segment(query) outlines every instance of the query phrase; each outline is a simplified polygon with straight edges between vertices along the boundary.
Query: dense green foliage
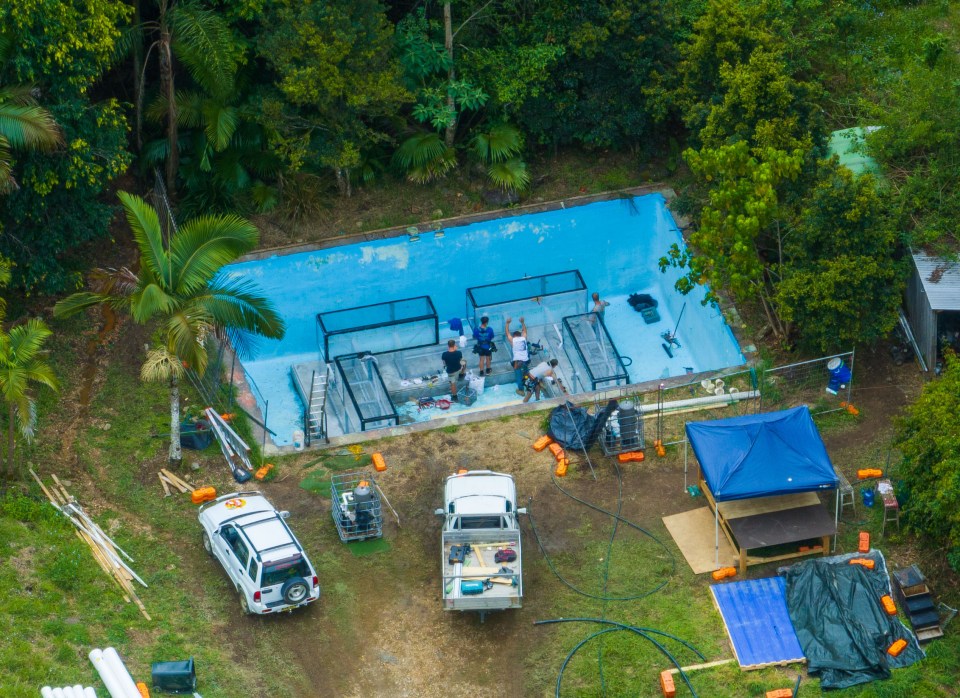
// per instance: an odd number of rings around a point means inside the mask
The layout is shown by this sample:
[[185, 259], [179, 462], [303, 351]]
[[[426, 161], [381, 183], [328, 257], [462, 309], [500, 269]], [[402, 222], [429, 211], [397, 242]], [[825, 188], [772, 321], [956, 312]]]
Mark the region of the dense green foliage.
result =
[[906, 520], [912, 528], [942, 546], [952, 567], [960, 572], [960, 432], [957, 428], [957, 416], [960, 412], [960, 361], [955, 354], [948, 354], [940, 380], [927, 384], [917, 401], [909, 407], [898, 428], [898, 445], [903, 457], [898, 473], [907, 489], [908, 501], [904, 509]]
[[[813, 0], [668, 0], [591, 0], [587, 2], [492, 0], [410, 3], [334, 0], [106, 0], [27, 0], [0, 6], [0, 86], [33, 86], [30, 109], [45, 108], [59, 126], [62, 141], [52, 152], [0, 149], [0, 158], [21, 187], [0, 199], [0, 253], [14, 260], [14, 282], [23, 289], [58, 290], [79, 285], [83, 246], [107, 237], [113, 208], [106, 192], [133, 161], [140, 177], [161, 168], [182, 215], [278, 210], [295, 218], [316, 214], [318, 197], [352, 192], [394, 175], [418, 184], [445, 178], [460, 169], [484, 179], [484, 186], [523, 193], [545, 175], [529, 167], [531, 152], [573, 148], [635, 152], [639, 162], [657, 158], [674, 172], [682, 152], [690, 172], [679, 208], [692, 214], [691, 249], [663, 250], [663, 264], [683, 267], [682, 292], [703, 284], [756, 307], [779, 342], [827, 352], [882, 337], [890, 329], [904, 270], [899, 261], [909, 244], [953, 252], [960, 206], [958, 10], [950, 4]], [[867, 145], [883, 166], [883, 177], [854, 179], [825, 158], [831, 129], [874, 124]], [[0, 106], [14, 103], [0, 91]]]

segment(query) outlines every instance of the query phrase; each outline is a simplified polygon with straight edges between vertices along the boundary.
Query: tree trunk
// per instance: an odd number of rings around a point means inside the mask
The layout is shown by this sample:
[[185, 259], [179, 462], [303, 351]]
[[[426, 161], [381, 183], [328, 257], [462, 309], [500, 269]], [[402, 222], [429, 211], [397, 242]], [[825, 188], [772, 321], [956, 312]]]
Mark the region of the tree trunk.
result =
[[350, 181], [350, 173], [349, 168], [344, 168], [337, 166], [333, 168], [335, 175], [338, 191], [341, 196], [348, 198], [352, 197], [352, 189]]
[[160, 71], [161, 92], [167, 100], [167, 135], [169, 152], [167, 157], [166, 178], [167, 189], [171, 197], [175, 196], [176, 175], [178, 168], [178, 141], [177, 118], [170, 31], [167, 25], [165, 16], [161, 16], [160, 39], [158, 45], [158, 52]]
[[[133, 72], [135, 95], [135, 141], [137, 152], [140, 153], [142, 149], [142, 120], [144, 95], [143, 72], [143, 45], [138, 38], [133, 44]], [[139, 0], [134, 0], [134, 14], [133, 21], [135, 27], [140, 25], [141, 19], [140, 4]]]
[[171, 440], [169, 452], [169, 461], [171, 468], [179, 468], [182, 462], [182, 453], [180, 441], [180, 393], [178, 380], [176, 376], [172, 376], [170, 380], [170, 414], [171, 418], [170, 427], [170, 436]]
[[8, 409], [8, 433], [7, 456], [7, 480], [15, 480], [15, 463], [14, 459], [15, 453], [15, 412], [14, 408], [11, 404]]
[[445, 130], [445, 143], [448, 148], [453, 146], [457, 128], [457, 118], [456, 107], [452, 91], [452, 85], [455, 79], [451, 2], [445, 2], [443, 10], [444, 17], [445, 47], [449, 62], [448, 77], [447, 106], [451, 114], [451, 119]]

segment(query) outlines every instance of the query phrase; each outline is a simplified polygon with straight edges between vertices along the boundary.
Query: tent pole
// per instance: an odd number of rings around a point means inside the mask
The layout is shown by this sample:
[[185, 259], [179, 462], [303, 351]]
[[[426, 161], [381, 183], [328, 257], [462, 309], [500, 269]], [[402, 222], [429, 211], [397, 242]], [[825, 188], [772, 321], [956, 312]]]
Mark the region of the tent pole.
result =
[[836, 550], [838, 533], [838, 527], [840, 507], [840, 492], [839, 487], [835, 489], [835, 532], [833, 536], [833, 544], [831, 552], [835, 552]]
[[687, 484], [688, 462], [688, 447], [689, 441], [685, 439], [684, 444], [684, 491], [688, 490], [687, 489]]
[[719, 534], [718, 511], [718, 506], [715, 501], [715, 563], [716, 569], [720, 569], [719, 560]]

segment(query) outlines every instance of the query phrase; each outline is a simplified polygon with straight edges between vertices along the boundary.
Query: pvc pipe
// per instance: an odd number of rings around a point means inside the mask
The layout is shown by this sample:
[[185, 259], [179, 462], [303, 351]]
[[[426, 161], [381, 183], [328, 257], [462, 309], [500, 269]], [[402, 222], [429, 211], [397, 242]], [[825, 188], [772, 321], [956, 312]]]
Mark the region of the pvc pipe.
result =
[[107, 662], [103, 651], [99, 649], [94, 649], [89, 653], [88, 657], [102, 680], [110, 698], [141, 698], [139, 692], [133, 683], [134, 693], [129, 692], [127, 685], [123, 684], [114, 674], [113, 670]]
[[98, 698], [95, 689], [91, 687], [85, 687], [82, 698]]
[[72, 687], [66, 686], [62, 688], [64, 698], [77, 698], [74, 692]]
[[72, 686], [75, 698], [84, 698], [84, 687], [79, 684]]
[[66, 698], [66, 696], [65, 696], [62, 688], [58, 687], [54, 688], [52, 692], [53, 698]]
[[142, 698], [140, 692], [115, 648], [109, 647], [103, 651], [103, 656], [105, 661], [119, 681], [128, 698]]
[[41, 694], [41, 698], [52, 698], [53, 694], [52, 688], [48, 686], [45, 686], [40, 689]]
[[[759, 392], [754, 390], [748, 391], [741, 391], [733, 395], [714, 395], [667, 402], [662, 405], [663, 412], [666, 412], [687, 407], [705, 405], [730, 403], [736, 401], [755, 398], [759, 396]], [[656, 404], [640, 405], [640, 411], [645, 414], [656, 412], [658, 408]]]

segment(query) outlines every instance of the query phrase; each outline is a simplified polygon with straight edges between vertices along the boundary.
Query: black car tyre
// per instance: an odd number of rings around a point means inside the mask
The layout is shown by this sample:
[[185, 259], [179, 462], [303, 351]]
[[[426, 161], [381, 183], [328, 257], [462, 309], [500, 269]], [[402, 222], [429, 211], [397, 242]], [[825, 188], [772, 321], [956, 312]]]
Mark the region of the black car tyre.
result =
[[310, 589], [309, 585], [305, 579], [298, 577], [288, 579], [281, 588], [281, 595], [284, 601], [289, 604], [298, 604], [306, 600], [310, 593]]
[[249, 607], [245, 594], [241, 591], [239, 594], [240, 604], [243, 615], [250, 615], [252, 612]]

